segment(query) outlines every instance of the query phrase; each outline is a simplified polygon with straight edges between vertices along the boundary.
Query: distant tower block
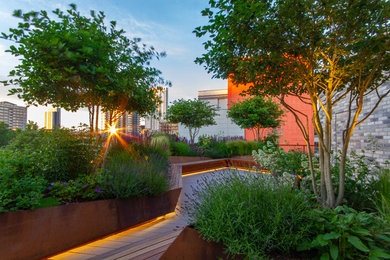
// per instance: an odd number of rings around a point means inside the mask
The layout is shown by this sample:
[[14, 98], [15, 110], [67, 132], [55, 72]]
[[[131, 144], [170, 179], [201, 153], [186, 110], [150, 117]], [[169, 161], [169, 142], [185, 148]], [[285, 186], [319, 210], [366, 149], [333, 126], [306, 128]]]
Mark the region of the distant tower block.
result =
[[27, 109], [26, 107], [18, 106], [15, 104], [5, 101], [0, 101], [0, 121], [1, 121], [7, 124], [12, 129], [25, 129], [27, 121]]
[[168, 88], [163, 88], [156, 90], [155, 95], [159, 98], [161, 102], [156, 108], [156, 112], [153, 114], [149, 116], [145, 117], [145, 129], [147, 129], [153, 132], [161, 131], [161, 124], [164, 123], [164, 118], [166, 114], [168, 101]]
[[[116, 128], [118, 128], [120, 132], [131, 135], [138, 134], [140, 130], [140, 118], [137, 113], [133, 112], [129, 113], [130, 112], [124, 112], [120, 117], [117, 122]], [[109, 124], [110, 120], [110, 114], [111, 113], [102, 111], [101, 114], [101, 130], [106, 130]]]
[[51, 108], [53, 109], [49, 109], [46, 113], [45, 111], [45, 129], [51, 130], [53, 129], [60, 128], [61, 122], [61, 112], [60, 108]]

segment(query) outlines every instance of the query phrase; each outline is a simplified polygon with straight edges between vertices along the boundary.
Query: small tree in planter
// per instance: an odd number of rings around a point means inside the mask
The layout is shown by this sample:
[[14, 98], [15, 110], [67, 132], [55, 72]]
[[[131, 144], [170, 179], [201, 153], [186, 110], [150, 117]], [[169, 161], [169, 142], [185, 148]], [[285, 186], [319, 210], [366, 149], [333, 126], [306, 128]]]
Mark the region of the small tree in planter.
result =
[[193, 99], [195, 100], [187, 100], [181, 99], [173, 102], [173, 104], [168, 109], [166, 115], [166, 120], [170, 123], [181, 123], [189, 129], [190, 140], [192, 144], [198, 134], [201, 127], [216, 124], [214, 118], [217, 114], [217, 110], [213, 105], [209, 105], [208, 103], [201, 100]]
[[279, 106], [278, 104], [270, 99], [266, 99], [262, 96], [255, 96], [239, 102], [233, 103], [229, 110], [228, 115], [232, 120], [232, 121], [238, 125], [242, 128], [246, 128], [253, 129], [258, 141], [260, 141], [260, 131], [269, 128], [275, 128], [279, 127], [282, 121], [281, 118], [283, 114], [283, 110]]

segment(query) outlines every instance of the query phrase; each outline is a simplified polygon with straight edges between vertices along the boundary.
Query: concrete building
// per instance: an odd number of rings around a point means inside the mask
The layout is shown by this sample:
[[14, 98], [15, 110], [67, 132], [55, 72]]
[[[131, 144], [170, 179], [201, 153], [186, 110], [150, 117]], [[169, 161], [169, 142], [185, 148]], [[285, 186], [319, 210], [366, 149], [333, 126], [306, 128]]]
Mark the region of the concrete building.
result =
[[160, 131], [161, 133], [165, 133], [174, 135], [178, 135], [179, 131], [179, 127], [178, 124], [172, 124], [164, 122], [160, 122]]
[[[140, 118], [137, 113], [133, 112], [131, 113], [125, 112], [119, 119], [117, 122], [116, 128], [118, 128], [120, 132], [128, 134], [138, 134], [140, 131]], [[99, 129], [103, 130], [107, 129], [109, 121], [109, 116], [110, 118], [109, 112], [101, 112], [101, 128]]]
[[161, 90], [157, 90], [156, 92], [156, 96], [158, 96], [161, 101], [161, 102], [158, 106], [155, 113], [152, 115], [145, 117], [145, 129], [147, 129], [152, 132], [154, 132], [161, 131], [160, 126], [161, 128], [161, 123], [164, 123], [164, 118], [166, 114], [167, 109], [168, 97], [168, 88], [162, 88]]
[[60, 128], [61, 126], [61, 109], [59, 108], [52, 108], [45, 112], [45, 129], [51, 130], [53, 129]]
[[[228, 89], [220, 89], [218, 90], [208, 90], [198, 91], [198, 99], [208, 102], [210, 104], [215, 106], [218, 110], [217, 112], [219, 115], [215, 117], [216, 125], [208, 126], [201, 128], [197, 137], [202, 135], [217, 136], [225, 137], [223, 136], [245, 136], [245, 130], [236, 125], [227, 115], [228, 109]], [[188, 128], [179, 123], [179, 134], [181, 137], [185, 137], [189, 140], [189, 133]]]
[[27, 107], [18, 106], [15, 104], [5, 101], [0, 101], [0, 121], [4, 122], [4, 123], [8, 124], [11, 129], [25, 129], [27, 122]]

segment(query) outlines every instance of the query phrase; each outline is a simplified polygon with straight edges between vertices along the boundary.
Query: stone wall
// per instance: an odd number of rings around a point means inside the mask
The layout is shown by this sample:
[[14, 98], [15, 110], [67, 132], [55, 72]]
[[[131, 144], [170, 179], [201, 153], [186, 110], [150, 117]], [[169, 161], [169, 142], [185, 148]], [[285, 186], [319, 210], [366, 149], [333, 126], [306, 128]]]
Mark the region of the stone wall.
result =
[[[349, 147], [349, 152], [354, 151], [361, 153], [363, 149], [367, 157], [376, 159], [382, 166], [388, 159], [390, 162], [390, 95], [389, 95], [383, 99], [371, 116], [366, 119], [363, 123], [356, 127], [352, 135]], [[342, 100], [334, 108], [332, 124], [332, 132], [333, 136], [332, 145], [333, 150], [338, 150], [342, 149], [342, 132], [345, 128], [348, 114], [348, 104], [347, 99]], [[363, 109], [359, 117], [359, 121], [365, 117], [377, 103], [378, 98], [375, 92], [368, 95], [364, 100]], [[381, 96], [390, 89], [390, 81], [381, 87], [378, 92]], [[353, 110], [356, 111], [356, 106]]]

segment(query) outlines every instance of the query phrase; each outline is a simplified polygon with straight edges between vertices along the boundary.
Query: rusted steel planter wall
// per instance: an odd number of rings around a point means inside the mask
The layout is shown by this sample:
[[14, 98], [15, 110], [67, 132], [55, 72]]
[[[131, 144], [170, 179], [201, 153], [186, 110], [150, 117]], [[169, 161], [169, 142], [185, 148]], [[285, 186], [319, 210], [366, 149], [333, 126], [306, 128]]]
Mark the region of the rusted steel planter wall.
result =
[[202, 161], [194, 162], [181, 163], [182, 171], [182, 175], [190, 174], [195, 172], [211, 170], [218, 168], [228, 168], [226, 167], [241, 169], [252, 169], [255, 165], [258, 169], [265, 170], [254, 162], [254, 161], [229, 158], [230, 159], [219, 159]]
[[105, 200], [77, 203], [33, 210], [19, 211], [0, 214], [0, 249], [1, 259], [37, 259], [42, 258], [104, 236], [158, 217], [174, 211], [180, 194], [181, 188], [176, 188], [165, 193], [160, 196]]
[[244, 259], [244, 256], [237, 256], [234, 258], [229, 257], [225, 252], [225, 247], [221, 243], [209, 242], [203, 240], [198, 232], [194, 229], [186, 227], [179, 235], [169, 247], [162, 256], [159, 260], [177, 260], [181, 259], [190, 260], [196, 260], [200, 259], [204, 260], [227, 259], [235, 259], [237, 260]]

